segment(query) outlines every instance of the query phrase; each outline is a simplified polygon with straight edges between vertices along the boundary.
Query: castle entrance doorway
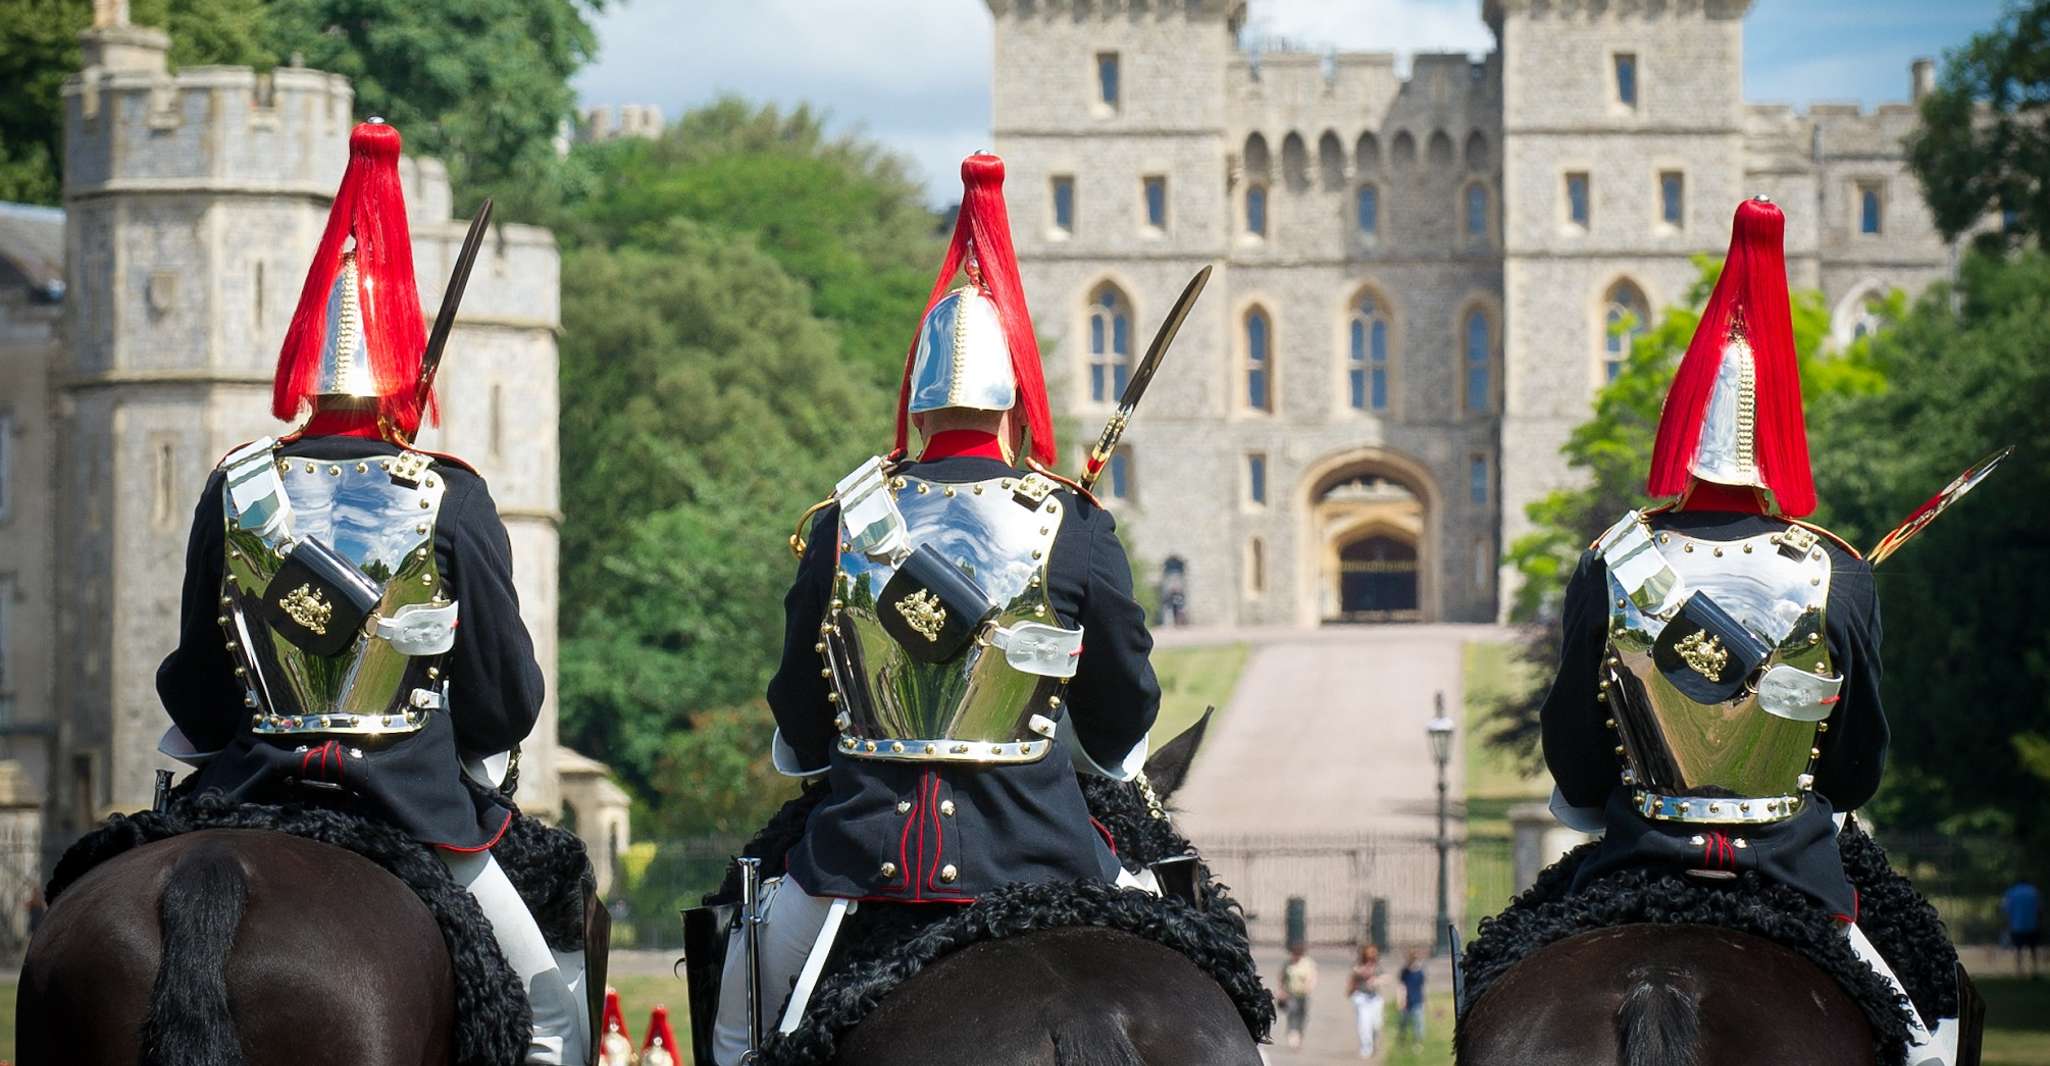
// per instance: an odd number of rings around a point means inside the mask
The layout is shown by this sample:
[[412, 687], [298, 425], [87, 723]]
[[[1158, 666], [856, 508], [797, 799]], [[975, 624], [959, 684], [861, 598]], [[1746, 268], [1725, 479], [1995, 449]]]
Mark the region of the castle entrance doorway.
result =
[[1308, 576], [1314, 587], [1315, 620], [1328, 624], [1428, 621], [1437, 617], [1432, 502], [1436, 498], [1425, 470], [1405, 457], [1377, 450], [1338, 457], [1312, 470], [1306, 484], [1314, 572]]

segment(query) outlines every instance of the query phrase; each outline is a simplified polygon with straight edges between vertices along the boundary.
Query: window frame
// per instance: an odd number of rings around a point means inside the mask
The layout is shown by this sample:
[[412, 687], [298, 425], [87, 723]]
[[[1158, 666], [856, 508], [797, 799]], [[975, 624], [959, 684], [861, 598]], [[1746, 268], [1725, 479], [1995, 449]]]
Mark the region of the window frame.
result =
[[1244, 551], [1245, 567], [1245, 590], [1248, 598], [1259, 598], [1264, 596], [1267, 590], [1267, 561], [1265, 557], [1264, 538], [1257, 533], [1248, 537]]
[[[1141, 207], [1142, 229], [1157, 235], [1166, 233], [1171, 219], [1167, 174], [1156, 173], [1141, 176]], [[1158, 210], [1156, 218], [1154, 196], [1158, 190]]]
[[[1380, 226], [1380, 203], [1378, 182], [1364, 181], [1355, 186], [1353, 198], [1354, 232], [1362, 238], [1371, 241], [1378, 239]], [[1362, 211], [1363, 205], [1371, 207], [1371, 211]]]
[[1395, 317], [1387, 300], [1377, 290], [1362, 287], [1347, 302], [1344, 322], [1342, 395], [1348, 411], [1358, 414], [1380, 416], [1390, 415], [1394, 407]]
[[[1883, 180], [1871, 179], [1860, 179], [1853, 182], [1854, 198], [1853, 230], [1859, 237], [1884, 237], [1886, 233], [1885, 217], [1887, 205], [1886, 184]], [[1867, 211], [1868, 200], [1871, 210]]]
[[[1684, 170], [1673, 168], [1656, 171], [1656, 189], [1659, 207], [1659, 223], [1675, 231], [1685, 230], [1686, 216], [1686, 175]], [[1670, 196], [1668, 186], [1670, 181], [1673, 187]]]
[[1262, 510], [1268, 508], [1268, 456], [1263, 450], [1246, 453], [1243, 469], [1245, 477], [1244, 503], [1248, 508]]
[[1642, 65], [1638, 53], [1633, 51], [1617, 51], [1610, 54], [1609, 82], [1611, 91], [1610, 100], [1612, 106], [1634, 113], [1640, 109], [1642, 94]]
[[[1571, 230], [1584, 233], [1592, 230], [1592, 188], [1591, 171], [1584, 169], [1564, 171], [1562, 175], [1562, 215], [1564, 223]], [[1577, 181], [1580, 191], [1579, 208], [1576, 214], [1574, 191]]]
[[1470, 504], [1480, 507], [1488, 506], [1494, 497], [1492, 465], [1485, 452], [1470, 452], [1468, 458], [1468, 498]]
[[14, 496], [13, 467], [15, 456], [16, 417], [14, 410], [10, 409], [0, 409], [0, 525], [6, 524], [12, 517]]
[[1123, 87], [1121, 53], [1115, 50], [1101, 50], [1093, 54], [1092, 70], [1096, 89], [1093, 98], [1093, 106], [1099, 114], [1114, 115], [1122, 111]]
[[[1240, 218], [1242, 232], [1248, 236], [1263, 241], [1267, 239], [1271, 227], [1269, 185], [1264, 179], [1248, 183], [1242, 198]], [[1254, 226], [1255, 212], [1254, 207], [1256, 195], [1258, 199], [1258, 225]]]
[[[1058, 173], [1049, 176], [1049, 218], [1052, 233], [1064, 237], [1074, 236], [1075, 228], [1076, 188], [1074, 174]], [[1065, 210], [1066, 218], [1064, 222], [1062, 201], [1064, 191], [1066, 201]]]
[[[1605, 386], [1618, 378], [1629, 359], [1636, 339], [1651, 328], [1651, 301], [1644, 288], [1629, 277], [1620, 277], [1613, 280], [1603, 292], [1601, 301], [1597, 375], [1598, 386]], [[1637, 317], [1636, 327], [1618, 335], [1614, 330], [1615, 321], [1612, 316], [1621, 309]], [[1628, 307], [1616, 297], [1626, 289], [1640, 301], [1640, 307]], [[1621, 348], [1613, 347], [1619, 339]]]
[[[1242, 412], [1258, 414], [1273, 414], [1277, 406], [1276, 395], [1278, 382], [1274, 317], [1262, 302], [1249, 303], [1240, 317], [1239, 405]], [[1254, 393], [1255, 375], [1259, 375], [1260, 397], [1257, 401]], [[1261, 335], [1256, 349], [1254, 331], [1257, 322]]]
[[[1493, 247], [1494, 241], [1495, 202], [1492, 189], [1485, 179], [1475, 177], [1462, 184], [1458, 209], [1460, 241], [1467, 246]], [[1479, 208], [1478, 229], [1474, 229], [1476, 205]]]
[[[1105, 279], [1091, 289], [1084, 317], [1084, 337], [1087, 359], [1084, 387], [1089, 404], [1099, 406], [1115, 405], [1136, 364], [1132, 329], [1135, 313], [1133, 302], [1122, 286]], [[1114, 298], [1108, 304], [1105, 296]], [[1122, 341], [1123, 351], [1117, 350]]]
[[[1459, 340], [1460, 391], [1459, 410], [1460, 417], [1491, 416], [1497, 409], [1496, 397], [1498, 332], [1493, 316], [1481, 303], [1468, 303], [1456, 323]], [[1480, 360], [1473, 359], [1473, 326], [1477, 321], [1481, 327], [1483, 341]], [[1480, 404], [1475, 405], [1473, 376], [1477, 369], [1483, 374]]]
[[1102, 499], [1107, 503], [1136, 506], [1137, 498], [1136, 475], [1136, 463], [1130, 446], [1122, 444], [1115, 448], [1106, 464], [1104, 472]]

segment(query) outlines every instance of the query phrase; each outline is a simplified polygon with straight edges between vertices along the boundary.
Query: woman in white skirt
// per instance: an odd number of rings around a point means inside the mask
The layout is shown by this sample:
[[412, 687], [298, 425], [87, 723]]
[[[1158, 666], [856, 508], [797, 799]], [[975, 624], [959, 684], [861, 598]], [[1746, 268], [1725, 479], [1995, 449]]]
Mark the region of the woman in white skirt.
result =
[[1359, 1046], [1359, 1056], [1364, 1059], [1374, 1057], [1384, 1018], [1384, 1001], [1381, 991], [1381, 978], [1378, 965], [1378, 950], [1373, 944], [1363, 944], [1351, 972], [1348, 992], [1356, 1013], [1356, 1027]]

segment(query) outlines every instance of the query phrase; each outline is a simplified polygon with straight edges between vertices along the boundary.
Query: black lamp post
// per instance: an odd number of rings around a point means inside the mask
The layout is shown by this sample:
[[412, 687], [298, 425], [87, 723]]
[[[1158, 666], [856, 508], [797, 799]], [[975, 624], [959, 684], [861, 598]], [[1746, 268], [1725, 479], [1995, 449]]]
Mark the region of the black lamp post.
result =
[[1433, 941], [1433, 956], [1442, 954], [1447, 950], [1449, 938], [1449, 876], [1448, 787], [1447, 776], [1455, 724], [1445, 713], [1443, 693], [1435, 694], [1436, 716], [1428, 722], [1426, 729], [1437, 771], [1438, 816], [1437, 849], [1438, 859], [1437, 908]]

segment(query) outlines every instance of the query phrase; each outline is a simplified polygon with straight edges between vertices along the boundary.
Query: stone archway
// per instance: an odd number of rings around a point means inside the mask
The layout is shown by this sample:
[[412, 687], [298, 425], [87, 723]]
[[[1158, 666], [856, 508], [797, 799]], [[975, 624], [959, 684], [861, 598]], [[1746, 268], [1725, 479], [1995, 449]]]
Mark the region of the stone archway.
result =
[[1318, 624], [1429, 621], [1439, 619], [1436, 534], [1437, 495], [1435, 485], [1422, 465], [1401, 455], [1374, 448], [1333, 457], [1312, 467], [1303, 480], [1306, 550], [1303, 554], [1304, 621]]

